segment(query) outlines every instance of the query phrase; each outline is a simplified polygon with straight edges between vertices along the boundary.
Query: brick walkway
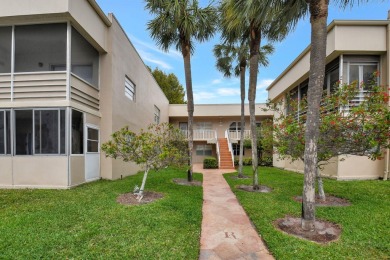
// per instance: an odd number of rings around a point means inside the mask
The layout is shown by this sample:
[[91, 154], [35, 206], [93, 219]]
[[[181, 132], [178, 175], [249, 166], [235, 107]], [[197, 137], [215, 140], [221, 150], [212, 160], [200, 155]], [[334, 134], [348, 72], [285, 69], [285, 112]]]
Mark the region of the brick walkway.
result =
[[202, 165], [194, 165], [194, 172], [199, 172], [203, 173], [203, 215], [200, 248], [200, 260], [223, 259], [274, 259], [268, 251], [260, 237], [252, 226], [248, 217], [221, 174], [235, 171], [234, 169], [228, 170], [206, 170], [202, 169]]

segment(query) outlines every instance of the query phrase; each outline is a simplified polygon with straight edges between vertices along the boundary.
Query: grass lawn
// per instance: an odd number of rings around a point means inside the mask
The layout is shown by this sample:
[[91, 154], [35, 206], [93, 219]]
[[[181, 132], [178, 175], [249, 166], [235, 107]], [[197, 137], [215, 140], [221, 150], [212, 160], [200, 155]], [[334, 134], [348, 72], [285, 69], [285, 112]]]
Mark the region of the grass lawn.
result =
[[[126, 193], [133, 190], [135, 184], [141, 185], [142, 174], [115, 181], [99, 181], [87, 184], [68, 190], [0, 190], [0, 259], [132, 259], [198, 259], [201, 221], [202, 195], [202, 188], [177, 185], [172, 182], [172, 178], [186, 178], [186, 173], [171, 169], [166, 169], [159, 172], [150, 173], [145, 189], [164, 193], [165, 197], [150, 204], [139, 206], [127, 206], [116, 203], [116, 198], [119, 194]], [[194, 179], [201, 180], [202, 176], [194, 173]]]
[[[352, 205], [347, 207], [317, 207], [316, 218], [327, 220], [341, 225], [342, 231], [340, 240], [326, 245], [320, 245], [285, 234], [275, 229], [272, 222], [287, 215], [300, 217], [301, 211], [301, 204], [292, 200], [292, 197], [302, 194], [303, 175], [277, 169], [264, 167], [259, 169], [260, 183], [274, 189], [273, 193], [253, 193], [237, 190], [235, 186], [241, 184], [251, 184], [253, 179], [241, 180], [230, 179], [231, 174], [224, 175], [242, 205], [265, 241], [269, 249], [276, 259], [390, 259], [390, 181], [346, 181], [324, 180], [325, 193], [349, 199]], [[245, 175], [252, 176], [250, 167], [245, 167]]]

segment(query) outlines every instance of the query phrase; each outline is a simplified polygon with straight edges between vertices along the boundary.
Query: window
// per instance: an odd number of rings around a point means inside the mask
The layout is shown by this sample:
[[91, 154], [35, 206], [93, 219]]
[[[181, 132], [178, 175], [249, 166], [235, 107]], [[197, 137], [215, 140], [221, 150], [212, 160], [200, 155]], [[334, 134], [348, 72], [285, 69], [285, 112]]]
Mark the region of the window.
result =
[[240, 131], [241, 129], [241, 122], [234, 122], [232, 123], [231, 123], [229, 127], [229, 131]]
[[7, 111], [0, 111], [0, 155], [11, 154], [11, 141], [10, 112], [10, 111], [5, 110]]
[[212, 123], [210, 122], [198, 122], [194, 123], [194, 130], [212, 130]]
[[125, 79], [125, 96], [129, 98], [130, 100], [135, 101], [135, 93], [136, 87], [134, 83], [126, 76]]
[[212, 145], [197, 145], [196, 148], [196, 155], [201, 156], [211, 156], [212, 154]]
[[[238, 143], [234, 143], [232, 144], [233, 154], [235, 156], [239, 156], [240, 154], [240, 144]], [[245, 149], [243, 149], [243, 155], [245, 155]]]
[[154, 123], [159, 124], [160, 122], [160, 109], [156, 106], [154, 106]]
[[80, 34], [77, 30], [72, 27], [71, 52], [71, 72], [84, 80], [94, 86], [98, 88], [99, 74], [99, 52]]
[[99, 130], [97, 129], [88, 127], [87, 136], [87, 152], [90, 153], [98, 153], [99, 151]]
[[83, 113], [76, 110], [72, 110], [72, 133], [71, 137], [72, 145], [72, 154], [82, 154], [84, 153], [83, 146], [83, 129], [84, 125], [83, 120]]
[[10, 73], [11, 71], [11, 56], [12, 54], [11, 47], [12, 39], [11, 41], [12, 33], [12, 27], [0, 27], [0, 73]]
[[15, 154], [18, 155], [47, 154], [65, 154], [65, 109], [48, 109], [44, 110], [38, 109], [33, 110], [15, 110]]
[[67, 34], [67, 24], [62, 23], [60, 24], [47, 24], [31, 25], [15, 26], [15, 72], [25, 72], [48, 71], [52, 70], [52, 65], [57, 64], [66, 64]]

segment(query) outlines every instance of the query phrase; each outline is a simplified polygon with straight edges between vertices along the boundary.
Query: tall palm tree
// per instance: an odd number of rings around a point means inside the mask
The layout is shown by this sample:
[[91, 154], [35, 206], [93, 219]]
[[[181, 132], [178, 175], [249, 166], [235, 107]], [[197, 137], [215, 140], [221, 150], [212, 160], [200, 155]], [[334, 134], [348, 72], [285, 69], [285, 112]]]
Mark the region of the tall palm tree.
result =
[[192, 173], [193, 165], [192, 161], [193, 141], [193, 122], [194, 104], [192, 87], [191, 64], [191, 55], [194, 50], [194, 40], [201, 42], [208, 40], [214, 35], [217, 25], [217, 16], [216, 9], [210, 5], [204, 8], [199, 7], [198, 0], [146, 0], [146, 9], [156, 17], [148, 22], [147, 28], [150, 32], [151, 36], [164, 51], [169, 51], [170, 46], [175, 46], [176, 49], [182, 53], [184, 64], [187, 99], [188, 123], [188, 142], [190, 158], [188, 176], [188, 180], [192, 182]]
[[[300, 13], [292, 15], [290, 16], [294, 19], [286, 19], [282, 16], [285, 15], [285, 0], [250, 0], [222, 0], [221, 5], [222, 15], [222, 25], [229, 33], [229, 37], [236, 38], [243, 37], [249, 40], [249, 84], [248, 95], [250, 118], [250, 124], [252, 147], [252, 161], [253, 183], [253, 190], [259, 190], [258, 168], [257, 132], [255, 113], [255, 107], [257, 80], [259, 64], [259, 52], [261, 44], [261, 40], [264, 38], [270, 41], [277, 41], [282, 40], [300, 18]], [[300, 12], [300, 9], [295, 9]]]
[[[308, 105], [307, 110], [307, 127], [305, 133], [304, 172], [303, 202], [302, 209], [302, 228], [305, 230], [315, 230], [315, 184], [317, 169], [317, 146], [319, 135], [319, 111], [325, 74], [326, 56], [327, 26], [327, 21], [329, 0], [296, 0], [294, 1], [287, 1], [287, 5], [285, 18], [289, 19], [297, 13], [305, 14], [310, 13], [311, 31], [311, 40], [310, 63], [308, 92], [307, 101]], [[344, 8], [348, 5], [353, 5], [354, 3], [367, 2], [369, 0], [335, 0], [334, 2]]]
[[[238, 40], [234, 42], [229, 42], [229, 40], [225, 40], [223, 44], [215, 45], [214, 50], [214, 54], [217, 60], [216, 65], [217, 69], [223, 73], [225, 77], [230, 77], [233, 75], [240, 78], [240, 85], [241, 107], [241, 119], [240, 125], [241, 129], [240, 134], [240, 150], [239, 159], [238, 178], [243, 178], [244, 176], [242, 171], [243, 167], [243, 151], [245, 123], [245, 115], [244, 111], [245, 101], [245, 79], [246, 69], [248, 64], [249, 54], [249, 48], [247, 40], [243, 42]], [[269, 62], [267, 56], [273, 53], [274, 48], [270, 43], [261, 47], [259, 51], [260, 55], [259, 61], [260, 65], [264, 66], [268, 66]]]

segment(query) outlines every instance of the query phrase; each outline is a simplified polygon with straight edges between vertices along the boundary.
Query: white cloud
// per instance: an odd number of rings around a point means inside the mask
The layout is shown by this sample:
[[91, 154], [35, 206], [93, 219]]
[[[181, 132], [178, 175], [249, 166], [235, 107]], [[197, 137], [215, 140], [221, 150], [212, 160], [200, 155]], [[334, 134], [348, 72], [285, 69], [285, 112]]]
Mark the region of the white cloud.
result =
[[162, 60], [154, 58], [153, 55], [147, 52], [145, 52], [141, 50], [138, 51], [143, 60], [151, 63], [156, 64], [160, 67], [164, 69], [170, 70], [174, 68], [169, 64]]
[[136, 47], [137, 50], [144, 49], [148, 49], [161, 54], [175, 58], [179, 58], [180, 59], [182, 58], [182, 54], [179, 52], [173, 49], [169, 49], [169, 52], [162, 51], [162, 50], [150, 43], [143, 41], [132, 35], [129, 37]]
[[236, 89], [228, 88], [219, 88], [218, 90], [217, 88], [217, 93], [222, 96], [235, 96], [240, 95], [240, 90], [235, 88]]
[[275, 80], [273, 79], [265, 79], [261, 80], [259, 83], [258, 81], [257, 87], [258, 92], [259, 90], [263, 91]]
[[196, 92], [198, 93], [194, 93], [194, 98], [195, 102], [201, 102], [203, 100], [207, 100], [216, 98], [216, 95], [214, 93], [208, 92]]
[[214, 85], [219, 84], [223, 81], [220, 79], [215, 79], [211, 81], [213, 82], [211, 83]]

